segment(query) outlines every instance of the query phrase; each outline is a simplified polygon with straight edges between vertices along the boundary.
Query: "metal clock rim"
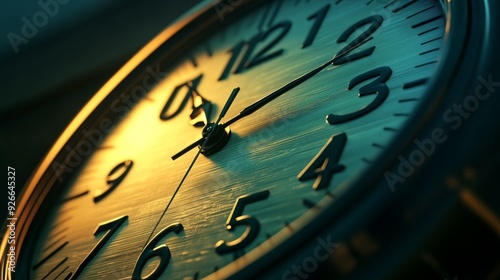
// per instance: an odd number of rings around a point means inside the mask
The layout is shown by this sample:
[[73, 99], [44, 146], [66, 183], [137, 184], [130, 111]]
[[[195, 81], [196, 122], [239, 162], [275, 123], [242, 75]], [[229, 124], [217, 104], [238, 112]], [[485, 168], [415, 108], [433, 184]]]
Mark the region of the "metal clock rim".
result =
[[[27, 187], [22, 195], [28, 197], [19, 207], [20, 249], [25, 252], [27, 237], [33, 234], [32, 229], [37, 227], [38, 217], [43, 215], [38, 211], [42, 205], [50, 201], [50, 194], [56, 192], [60, 186], [57, 174], [51, 168], [51, 163], [57, 160], [63, 162], [64, 157], [63, 146], [77, 146], [77, 132], [84, 127], [89, 128], [97, 125], [98, 120], [111, 114], [108, 109], [103, 111], [103, 106], [112, 102], [119, 93], [125, 92], [141, 79], [143, 70], [147, 66], [159, 64], [165, 61], [164, 51], [168, 50], [170, 57], [175, 57], [178, 48], [173, 48], [191, 40], [198, 41], [197, 35], [213, 30], [219, 20], [219, 16], [213, 7], [213, 1], [208, 1], [211, 3], [198, 12], [193, 14], [162, 32], [137, 54], [108, 81], [74, 119], [54, 145], [31, 178]], [[253, 8], [266, 1], [256, 1], [242, 0], [241, 6], [233, 11], [228, 12], [226, 20], [230, 21], [236, 17], [239, 11], [249, 7]], [[5, 256], [2, 256], [3, 263], [1, 275], [7, 279], [11, 278], [6, 266]], [[7, 236], [4, 236], [1, 251], [5, 252]], [[362, 184], [368, 187], [368, 181]], [[438, 87], [435, 81], [433, 87]], [[418, 112], [423, 110], [422, 105]], [[410, 130], [415, 131], [415, 129], [406, 128]], [[95, 110], [100, 108], [99, 113]], [[23, 259], [27, 257], [20, 255]], [[211, 26], [207, 28], [201, 26]], [[370, 173], [375, 172], [370, 169]], [[186, 32], [189, 28], [190, 32]]]

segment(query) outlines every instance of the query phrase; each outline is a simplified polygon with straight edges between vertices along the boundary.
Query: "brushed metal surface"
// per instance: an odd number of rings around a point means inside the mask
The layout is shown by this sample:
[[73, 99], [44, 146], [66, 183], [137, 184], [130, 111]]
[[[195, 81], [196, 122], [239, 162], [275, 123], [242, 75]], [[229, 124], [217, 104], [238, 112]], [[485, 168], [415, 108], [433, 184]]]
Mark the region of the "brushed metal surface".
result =
[[[427, 19], [443, 13], [437, 1], [420, 1], [399, 13], [388, 13], [382, 3], [343, 2], [338, 5], [331, 1], [332, 6], [312, 46], [305, 49], [299, 48], [312, 24], [307, 18], [328, 2], [324, 1], [303, 2], [285, 1], [274, 22], [289, 20], [293, 22], [290, 31], [274, 49], [284, 48], [284, 53], [280, 56], [222, 81], [218, 79], [230, 56], [229, 49], [242, 39], [247, 39], [256, 33], [259, 20], [265, 12], [265, 7], [251, 13], [226, 27], [186, 53], [179, 61], [167, 69], [161, 69], [167, 76], [133, 107], [92, 155], [82, 170], [76, 172], [63, 197], [69, 197], [89, 190], [89, 194], [54, 207], [53, 221], [47, 221], [45, 233], [41, 235], [33, 260], [34, 264], [44, 256], [43, 248], [62, 238], [57, 233], [64, 230], [64, 240], [70, 241], [59, 254], [34, 271], [37, 279], [44, 276], [67, 255], [68, 272], [74, 270], [101, 237], [92, 235], [98, 224], [123, 215], [128, 215], [128, 221], [119, 229], [82, 274], [82, 278], [110, 277], [117, 279], [130, 279], [134, 265], [152, 229], [194, 156], [194, 150], [173, 162], [169, 157], [200, 137], [201, 129], [189, 126], [189, 106], [173, 120], [163, 121], [158, 116], [170, 94], [176, 86], [204, 73], [198, 91], [217, 106], [211, 117], [215, 118], [233, 88], [240, 87], [241, 91], [227, 113], [227, 118], [235, 115], [244, 108], [284, 84], [326, 62], [346, 44], [336, 44], [339, 35], [355, 22], [373, 14], [385, 16], [382, 26], [362, 48], [377, 46], [372, 55], [345, 65], [329, 67], [306, 82], [267, 105], [254, 114], [230, 126], [234, 135], [223, 150], [209, 157], [200, 157], [161, 222], [156, 232], [175, 222], [183, 223], [183, 233], [169, 235], [161, 242], [169, 246], [173, 256], [162, 278], [194, 277], [196, 271], [203, 278], [215, 270], [233, 262], [233, 254], [218, 256], [213, 249], [218, 240], [235, 240], [244, 233], [244, 227], [238, 227], [232, 232], [226, 230], [225, 223], [237, 197], [268, 189], [271, 193], [269, 198], [246, 206], [244, 213], [256, 217], [262, 226], [259, 235], [245, 251], [260, 250], [260, 243], [268, 246], [276, 240], [267, 237], [282, 231], [295, 231], [285, 225], [304, 215], [309, 209], [302, 204], [303, 198], [317, 203], [327, 196], [325, 190], [313, 191], [313, 181], [299, 182], [296, 177], [334, 133], [346, 132], [348, 140], [340, 161], [347, 169], [333, 176], [328, 192], [339, 199], [352, 180], [371, 165], [403, 126], [426, 93], [425, 84], [405, 91], [402, 84], [436, 75], [437, 64], [416, 67], [421, 64], [441, 59], [439, 51], [422, 54], [444, 44], [441, 39], [425, 44], [421, 43], [444, 36], [444, 19], [432, 23], [438, 29], [422, 34], [431, 26], [411, 27]], [[390, 90], [389, 98], [376, 110], [356, 120], [333, 126], [325, 123], [325, 116], [331, 113], [342, 114], [358, 110], [372, 101], [374, 97], [357, 98], [357, 88], [348, 91], [347, 85], [354, 77], [379, 66], [389, 66], [394, 71], [387, 84]], [[106, 176], [113, 167], [125, 160], [134, 160], [134, 165], [121, 184], [107, 197], [97, 203], [92, 202], [92, 193], [106, 187]], [[204, 49], [208, 42], [214, 55], [209, 56]], [[431, 6], [428, 10], [408, 19], [407, 17]], [[244, 255], [231, 265], [245, 261]], [[115, 106], [126, 106], [126, 101], [120, 101]], [[190, 61], [195, 57], [198, 68]], [[149, 271], [156, 266], [152, 262]]]

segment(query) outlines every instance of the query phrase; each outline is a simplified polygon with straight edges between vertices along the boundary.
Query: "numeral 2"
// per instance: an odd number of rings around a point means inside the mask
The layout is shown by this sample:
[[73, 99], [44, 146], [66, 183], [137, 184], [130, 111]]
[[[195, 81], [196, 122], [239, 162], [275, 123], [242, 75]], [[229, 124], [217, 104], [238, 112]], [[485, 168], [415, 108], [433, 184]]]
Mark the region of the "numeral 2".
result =
[[260, 224], [256, 218], [248, 215], [243, 215], [245, 205], [263, 200], [268, 198], [271, 193], [267, 190], [249, 195], [246, 195], [238, 197], [226, 222], [226, 230], [232, 231], [237, 226], [247, 226], [246, 230], [242, 236], [235, 240], [228, 242], [221, 240], [216, 243], [215, 250], [217, 254], [225, 254], [231, 252], [240, 250], [249, 245], [257, 236], [260, 229]]
[[313, 189], [317, 190], [327, 188], [329, 185], [333, 175], [344, 170], [345, 166], [339, 163], [342, 154], [347, 141], [347, 137], [345, 133], [341, 133], [331, 137], [325, 145], [313, 159], [299, 174], [297, 178], [301, 181], [306, 181], [315, 178], [317, 179], [313, 185]]
[[347, 41], [351, 35], [355, 33], [359, 29], [366, 25], [370, 25], [368, 29], [360, 35], [353, 40], [347, 45], [338, 52], [333, 63], [335, 65], [339, 65], [359, 59], [367, 56], [372, 54], [375, 48], [375, 46], [359, 52], [350, 55], [351, 52], [359, 47], [366, 42], [373, 33], [378, 30], [381, 25], [383, 21], [383, 17], [379, 15], [374, 15], [357, 22], [350, 27], [341, 35], [337, 41], [338, 44], [343, 43]]

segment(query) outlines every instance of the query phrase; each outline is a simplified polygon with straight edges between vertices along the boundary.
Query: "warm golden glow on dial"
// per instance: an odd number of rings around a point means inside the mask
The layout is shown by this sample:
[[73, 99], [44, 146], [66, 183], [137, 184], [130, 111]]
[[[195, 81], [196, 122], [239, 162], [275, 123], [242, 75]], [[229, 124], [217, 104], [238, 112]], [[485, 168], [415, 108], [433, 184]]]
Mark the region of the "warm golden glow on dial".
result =
[[[140, 68], [145, 73], [138, 84], [128, 87], [102, 109], [115, 113], [113, 119], [102, 114], [96, 129], [79, 128], [75, 135], [80, 138], [76, 148], [65, 151], [82, 166], [63, 170], [68, 179], [56, 205], [45, 205], [52, 212], [43, 225], [33, 253], [31, 272], [35, 279], [58, 274], [65, 277], [129, 279], [150, 274], [166, 279], [198, 279], [212, 274], [216, 278], [257, 258], [299, 230], [320, 211], [319, 205], [334, 204], [360, 175], [370, 169], [427, 96], [428, 82], [435, 76], [442, 53], [445, 22], [439, 1], [425, 0], [398, 7], [377, 1], [276, 1], [239, 16], [237, 20], [217, 23], [221, 28], [199, 40], [196, 45], [183, 46], [184, 54], [175, 60], [142, 67], [139, 63], [173, 33], [171, 29], [161, 34], [129, 62], [91, 101], [91, 105], [100, 104], [125, 76]], [[197, 115], [196, 121], [214, 122], [234, 88], [241, 89], [222, 122], [227, 122], [260, 99], [282, 91], [281, 95], [253, 113], [232, 123], [230, 141], [212, 156], [200, 156], [177, 192], [179, 186], [198, 149], [194, 148], [173, 161], [171, 157], [202, 136], [202, 128], [193, 125], [193, 115]], [[74, 132], [93, 107], [89, 105], [67, 130]], [[84, 150], [87, 142], [98, 148]], [[307, 75], [294, 86], [292, 80]], [[64, 150], [65, 140], [59, 146]]]

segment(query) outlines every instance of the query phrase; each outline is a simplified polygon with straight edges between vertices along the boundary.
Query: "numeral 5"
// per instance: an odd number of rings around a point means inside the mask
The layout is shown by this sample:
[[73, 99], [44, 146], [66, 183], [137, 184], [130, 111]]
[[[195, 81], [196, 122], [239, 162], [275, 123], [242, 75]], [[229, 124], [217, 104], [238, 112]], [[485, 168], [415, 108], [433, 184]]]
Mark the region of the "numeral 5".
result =
[[246, 195], [238, 197], [226, 222], [226, 230], [232, 231], [237, 226], [247, 226], [246, 230], [242, 236], [235, 240], [228, 242], [221, 240], [216, 243], [215, 248], [216, 253], [220, 254], [224, 254], [242, 249], [250, 244], [257, 236], [260, 229], [260, 224], [256, 218], [248, 215], [242, 215], [245, 205], [266, 199], [269, 197], [270, 192], [267, 190], [249, 195]]

